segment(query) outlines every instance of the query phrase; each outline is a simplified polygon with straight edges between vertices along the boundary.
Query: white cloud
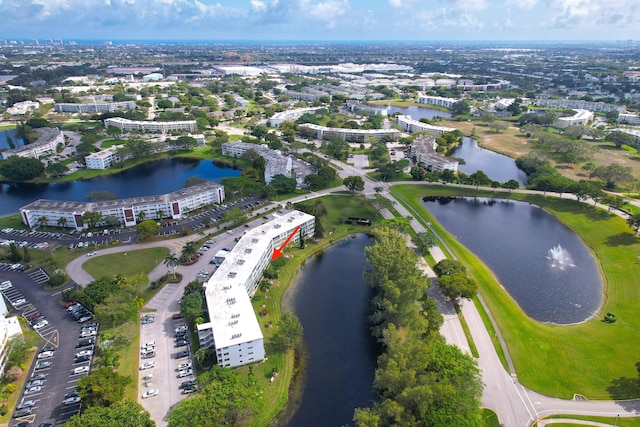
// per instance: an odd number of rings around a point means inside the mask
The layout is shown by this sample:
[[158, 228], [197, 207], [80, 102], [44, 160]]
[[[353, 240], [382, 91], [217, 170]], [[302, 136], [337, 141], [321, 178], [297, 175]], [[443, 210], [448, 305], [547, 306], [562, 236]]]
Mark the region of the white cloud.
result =
[[519, 9], [530, 10], [534, 8], [537, 4], [539, 0], [507, 0], [507, 5], [511, 7], [515, 7]]
[[264, 1], [256, 0], [251, 0], [250, 3], [251, 8], [256, 11], [261, 11], [266, 10], [267, 7]]
[[[547, 4], [551, 14], [550, 19], [545, 23], [547, 27], [572, 29], [573, 28], [581, 28], [585, 29], [602, 26], [609, 26], [616, 31], [622, 27], [634, 27], [634, 23], [640, 18], [640, 5], [637, 1], [621, 0], [552, 0]], [[600, 34], [594, 34], [595, 38], [599, 38]]]

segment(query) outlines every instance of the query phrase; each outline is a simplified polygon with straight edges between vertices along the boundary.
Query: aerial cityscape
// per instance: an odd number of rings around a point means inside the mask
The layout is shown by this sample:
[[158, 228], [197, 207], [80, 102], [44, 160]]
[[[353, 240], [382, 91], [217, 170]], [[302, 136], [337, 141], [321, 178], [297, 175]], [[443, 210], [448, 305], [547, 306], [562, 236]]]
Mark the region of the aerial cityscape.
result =
[[19, 2], [0, 1], [0, 298], [0, 425], [15, 426], [469, 426], [476, 427], [569, 425], [640, 426], [640, 167], [640, 43], [637, 36], [640, 6], [628, 1], [572, 0], [388, 0], [218, 0]]

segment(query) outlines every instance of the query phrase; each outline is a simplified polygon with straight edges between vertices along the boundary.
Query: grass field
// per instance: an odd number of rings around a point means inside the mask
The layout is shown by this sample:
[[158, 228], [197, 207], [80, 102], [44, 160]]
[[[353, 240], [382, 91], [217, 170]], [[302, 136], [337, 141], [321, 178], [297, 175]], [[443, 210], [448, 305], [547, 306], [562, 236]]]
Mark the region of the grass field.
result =
[[491, 410], [486, 408], [482, 408], [481, 410], [481, 414], [483, 422], [483, 426], [486, 427], [500, 427], [499, 419], [498, 418], [496, 413]]
[[[640, 418], [638, 417], [631, 418], [621, 417], [617, 419], [614, 417], [599, 417], [566, 415], [555, 415], [543, 419], [547, 420], [566, 419], [581, 420], [604, 423], [611, 425], [615, 425], [618, 427], [640, 427]], [[566, 426], [569, 427], [575, 427], [583, 425], [586, 426], [590, 424], [572, 424], [559, 422], [561, 423], [552, 423], [551, 426], [556, 427]]]
[[169, 254], [169, 249], [163, 248], [153, 248], [126, 252], [126, 258], [124, 253], [118, 253], [99, 256], [90, 259], [83, 264], [84, 269], [95, 278], [106, 276], [110, 276], [116, 273], [120, 274], [126, 277], [141, 273], [147, 275], [158, 265], [163, 262], [164, 258]]
[[[452, 187], [428, 188], [421, 186], [398, 185], [392, 189], [434, 225], [449, 247], [468, 268], [470, 273], [480, 283], [480, 289], [506, 341], [520, 381], [528, 387], [544, 394], [564, 398], [572, 398], [575, 392], [590, 399], [637, 398], [635, 363], [640, 353], [640, 342], [637, 337], [640, 326], [640, 317], [637, 312], [640, 295], [640, 264], [637, 259], [640, 252], [640, 240], [635, 238], [624, 220], [618, 217], [571, 200], [546, 198], [513, 193], [511, 197], [542, 206], [579, 234], [600, 263], [606, 288], [602, 313], [611, 312], [619, 318], [615, 324], [607, 324], [601, 321], [602, 316], [578, 325], [562, 326], [539, 323], [527, 317], [499, 284], [490, 270], [446, 232], [421, 205], [419, 199], [426, 195], [454, 195], [462, 190]], [[472, 190], [463, 191], [464, 194], [471, 194]]]

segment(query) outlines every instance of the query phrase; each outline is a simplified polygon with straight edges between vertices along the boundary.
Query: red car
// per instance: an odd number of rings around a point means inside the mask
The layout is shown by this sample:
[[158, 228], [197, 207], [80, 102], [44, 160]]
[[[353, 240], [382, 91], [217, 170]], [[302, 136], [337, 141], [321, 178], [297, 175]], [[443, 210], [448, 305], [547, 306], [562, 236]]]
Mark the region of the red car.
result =
[[172, 319], [181, 319], [184, 317], [179, 313], [175, 313], [177, 314], [173, 314]]
[[66, 302], [64, 305], [65, 308], [67, 308], [71, 306], [72, 305], [76, 304], [76, 302], [74, 301], [69, 301], [71, 302]]
[[42, 316], [42, 314], [38, 312], [36, 312], [26, 317], [26, 319], [30, 322]]

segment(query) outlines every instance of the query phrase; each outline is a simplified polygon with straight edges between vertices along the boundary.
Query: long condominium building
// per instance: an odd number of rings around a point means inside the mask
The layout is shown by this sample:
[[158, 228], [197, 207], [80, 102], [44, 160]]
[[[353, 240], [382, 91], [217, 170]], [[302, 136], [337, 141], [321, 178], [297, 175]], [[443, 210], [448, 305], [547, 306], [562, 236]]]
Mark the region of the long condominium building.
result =
[[589, 122], [594, 120], [594, 114], [590, 111], [586, 110], [576, 109], [574, 116], [565, 117], [561, 117], [556, 120], [556, 126], [563, 128], [571, 126], [581, 125], [586, 126]]
[[608, 112], [614, 110], [622, 110], [622, 107], [607, 103], [595, 101], [560, 99], [537, 99], [535, 102], [536, 106], [548, 108], [558, 108], [575, 109], [588, 110], [600, 112]]
[[388, 107], [384, 106], [374, 106], [365, 104], [352, 100], [347, 100], [346, 105], [349, 110], [353, 112], [357, 111], [361, 111], [369, 114], [386, 116], [388, 113]]
[[222, 154], [226, 156], [236, 157], [240, 157], [249, 150], [254, 150], [257, 154], [265, 159], [265, 182], [270, 183], [274, 176], [280, 174], [290, 179], [293, 166], [291, 157], [285, 156], [279, 151], [270, 149], [265, 145], [261, 145], [242, 142], [228, 142], [222, 144]]
[[218, 365], [224, 367], [236, 367], [260, 361], [265, 358], [264, 340], [261, 329], [250, 300], [254, 293], [263, 272], [271, 260], [275, 248], [279, 248], [289, 236], [292, 242], [299, 241], [300, 237], [309, 238], [315, 234], [315, 217], [299, 211], [293, 211], [273, 218], [274, 219], [246, 233], [226, 256], [223, 262], [204, 286], [204, 293], [210, 322], [197, 325], [200, 347], [214, 349]]
[[311, 133], [314, 133], [317, 139], [324, 139], [339, 138], [349, 142], [366, 142], [370, 138], [376, 140], [381, 140], [385, 139], [390, 140], [395, 140], [400, 135], [400, 131], [393, 129], [362, 129], [336, 128], [317, 125], [310, 123], [299, 124], [299, 129], [305, 130]]
[[133, 130], [137, 131], [146, 132], [167, 133], [173, 131], [197, 132], [197, 125], [195, 120], [175, 121], [169, 121], [165, 122], [159, 121], [136, 121], [118, 117], [114, 118], [109, 118], [104, 120], [105, 129], [112, 125], [124, 131], [129, 131]]
[[89, 112], [111, 112], [121, 110], [128, 110], [136, 108], [136, 101], [124, 101], [120, 102], [106, 102], [84, 103], [54, 103], [54, 110], [57, 112], [82, 113]]
[[451, 128], [447, 127], [437, 126], [429, 124], [416, 120], [412, 119], [411, 116], [405, 115], [397, 115], [396, 118], [396, 123], [400, 125], [405, 132], [427, 131], [434, 134], [442, 134], [446, 132], [452, 132], [456, 130], [455, 128]]
[[418, 103], [439, 106], [451, 109], [455, 103], [459, 101], [458, 99], [450, 98], [435, 96], [421, 94], [418, 98]]
[[56, 128], [38, 128], [33, 130], [40, 135], [38, 139], [32, 143], [12, 149], [7, 150], [2, 152], [2, 158], [5, 159], [14, 156], [33, 158], [37, 159], [44, 156], [56, 153], [56, 149], [60, 144], [64, 145], [65, 141], [63, 132]]
[[126, 226], [134, 226], [139, 220], [169, 218], [178, 219], [188, 212], [210, 204], [220, 204], [224, 199], [224, 186], [212, 182], [208, 182], [161, 195], [145, 196], [124, 199], [93, 202], [81, 202], [40, 199], [20, 208], [22, 219], [27, 226], [32, 227], [40, 225], [46, 219], [45, 225], [57, 225], [65, 227], [70, 227], [80, 230], [89, 228], [82, 215], [88, 212], [99, 212], [102, 216], [102, 220], [98, 225], [116, 223]]
[[413, 141], [411, 148], [411, 156], [416, 159], [416, 163], [424, 168], [428, 171], [441, 172], [444, 170], [451, 170], [455, 173], [458, 169], [458, 162], [440, 155], [436, 151], [437, 146], [436, 137], [425, 135], [417, 138]]
[[276, 113], [269, 118], [269, 125], [273, 127], [277, 127], [281, 125], [285, 121], [294, 121], [302, 116], [307, 113], [313, 113], [319, 109], [324, 107], [312, 107], [310, 108], [299, 108], [291, 110], [284, 111]]

